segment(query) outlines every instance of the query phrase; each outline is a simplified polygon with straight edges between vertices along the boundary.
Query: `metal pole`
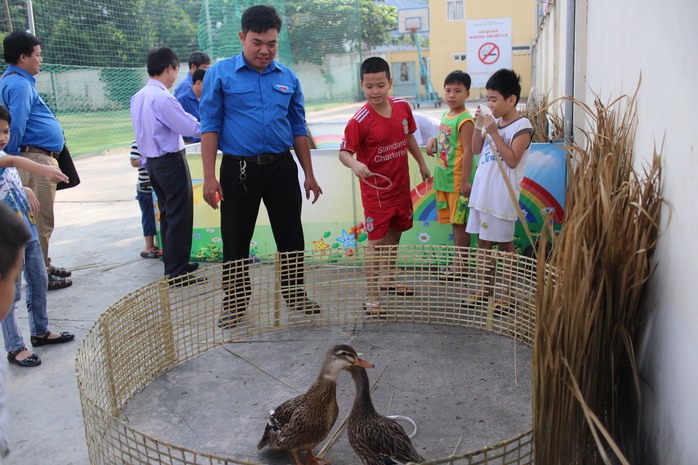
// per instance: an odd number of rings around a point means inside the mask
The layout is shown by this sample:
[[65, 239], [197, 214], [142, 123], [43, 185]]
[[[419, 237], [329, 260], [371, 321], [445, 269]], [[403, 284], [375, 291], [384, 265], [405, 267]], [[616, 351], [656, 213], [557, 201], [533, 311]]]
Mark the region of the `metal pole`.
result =
[[28, 27], [29, 25], [28, 30], [31, 34], [36, 35], [35, 30], [34, 16], [33, 11], [32, 0], [27, 0], [27, 5]]
[[204, 0], [205, 17], [208, 39], [208, 49], [207, 51], [213, 58], [215, 60], [217, 53], [214, 53], [213, 40], [211, 18], [210, 13], [209, 2], [208, 0]]
[[[358, 42], [359, 62], [359, 66], [363, 63], [362, 53], [362, 35], [361, 12], [361, 0], [356, 0], [357, 29], [358, 33]], [[363, 95], [360, 86], [360, 79], [361, 81], [360, 70], [359, 73], [359, 87], [357, 90], [357, 96], [359, 100], [363, 100]]]
[[3, 0], [4, 8], [7, 20], [8, 31], [13, 33], [13, 27], [10, 12], [8, 0]]
[[[565, 78], [565, 95], [569, 97], [574, 97], [574, 81], [575, 59], [575, 10], [576, 4], [575, 0], [567, 0], [566, 4], [567, 8], [566, 15], [566, 55]], [[572, 100], [566, 100], [564, 104], [564, 131], [566, 143], [571, 143], [574, 137], [573, 130], [573, 112], [574, 108]]]

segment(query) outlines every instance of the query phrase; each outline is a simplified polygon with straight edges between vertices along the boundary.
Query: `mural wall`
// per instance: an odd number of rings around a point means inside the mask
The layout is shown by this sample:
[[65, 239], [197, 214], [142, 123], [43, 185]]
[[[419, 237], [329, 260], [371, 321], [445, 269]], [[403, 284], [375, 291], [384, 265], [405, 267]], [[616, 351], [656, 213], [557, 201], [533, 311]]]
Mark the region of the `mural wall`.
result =
[[[319, 149], [312, 152], [315, 174], [325, 193], [314, 206], [309, 200], [304, 201], [302, 216], [307, 250], [313, 250], [338, 256], [353, 255], [358, 247], [366, 243], [367, 235], [363, 229], [363, 213], [358, 182], [350, 170], [342, 165], [338, 159], [337, 149]], [[566, 168], [565, 151], [553, 144], [533, 144], [522, 187], [519, 202], [529, 229], [535, 235], [541, 231], [544, 222], [551, 222], [558, 232], [564, 218]], [[198, 261], [222, 261], [222, 244], [219, 225], [219, 211], [209, 207], [203, 199], [203, 170], [200, 156], [194, 148], [188, 156], [192, 179], [194, 196], [194, 226], [191, 259]], [[427, 183], [422, 183], [416, 163], [410, 158], [412, 189], [411, 195], [414, 207], [414, 227], [403, 234], [401, 244], [438, 245], [453, 245], [452, 226], [439, 224], [437, 218], [435, 192], [432, 188], [430, 179]], [[276, 248], [266, 211], [262, 205], [250, 250], [250, 257], [275, 253]], [[516, 228], [515, 242], [519, 253], [531, 253], [530, 244], [520, 221]], [[315, 126], [312, 132], [320, 147], [324, 143], [336, 143], [330, 133], [334, 128], [329, 128], [325, 134]], [[433, 158], [424, 156], [428, 163], [433, 165]], [[302, 186], [302, 171], [298, 169]], [[473, 238], [474, 247], [477, 241]]]

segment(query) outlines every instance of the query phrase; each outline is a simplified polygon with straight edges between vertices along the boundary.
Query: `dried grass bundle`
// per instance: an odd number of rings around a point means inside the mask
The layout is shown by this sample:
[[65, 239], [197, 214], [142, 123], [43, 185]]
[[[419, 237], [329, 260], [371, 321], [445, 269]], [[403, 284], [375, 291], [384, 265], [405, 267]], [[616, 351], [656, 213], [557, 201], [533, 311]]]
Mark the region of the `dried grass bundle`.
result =
[[533, 127], [534, 131], [532, 142], [558, 142], [564, 140], [564, 121], [562, 116], [560, 107], [555, 105], [557, 101], [549, 103], [547, 96], [543, 96], [539, 101], [537, 100], [532, 103], [528, 103], [525, 108], [520, 113], [530, 121]]
[[624, 96], [606, 105], [597, 99], [593, 110], [579, 101], [573, 101], [585, 110], [591, 130], [585, 133], [584, 147], [571, 146], [572, 164], [566, 208], [566, 224], [557, 240], [551, 269], [546, 270], [539, 257], [537, 331], [534, 354], [534, 411], [535, 462], [539, 464], [584, 464], [609, 463], [613, 454], [620, 463], [628, 463], [612, 439], [618, 434], [616, 388], [621, 367], [630, 366], [635, 374], [634, 384], [639, 393], [632, 342], [643, 319], [642, 308], [647, 282], [654, 269], [653, 255], [659, 235], [661, 176], [660, 158], [655, 150], [651, 166], [640, 176], [633, 169], [633, 149], [636, 126], [636, 93], [631, 97]]

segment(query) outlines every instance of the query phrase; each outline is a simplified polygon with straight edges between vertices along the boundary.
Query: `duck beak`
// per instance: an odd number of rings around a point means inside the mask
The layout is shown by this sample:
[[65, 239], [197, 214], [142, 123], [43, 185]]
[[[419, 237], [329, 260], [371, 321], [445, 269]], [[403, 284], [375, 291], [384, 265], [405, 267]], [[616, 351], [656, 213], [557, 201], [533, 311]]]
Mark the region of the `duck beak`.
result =
[[354, 365], [365, 368], [374, 368], [375, 366], [374, 364], [365, 360], [361, 358], [357, 357], [353, 364]]

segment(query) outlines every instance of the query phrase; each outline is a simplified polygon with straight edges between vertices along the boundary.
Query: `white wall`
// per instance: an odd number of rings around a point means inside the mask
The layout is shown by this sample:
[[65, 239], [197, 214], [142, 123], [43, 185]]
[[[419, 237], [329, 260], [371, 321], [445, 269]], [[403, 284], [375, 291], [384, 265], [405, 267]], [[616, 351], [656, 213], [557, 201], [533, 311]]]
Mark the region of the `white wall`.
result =
[[[660, 2], [645, 0], [576, 0], [576, 42], [575, 97], [591, 103], [596, 93], [606, 102], [623, 94], [633, 93], [641, 77], [637, 111], [638, 119], [635, 151], [638, 171], [647, 164], [655, 146], [663, 148], [663, 194], [667, 203], [663, 211], [663, 232], [656, 255], [658, 270], [651, 283], [652, 291], [647, 302], [651, 317], [644, 329], [638, 355], [643, 385], [643, 429], [647, 437], [645, 463], [694, 465], [698, 463], [698, 276], [698, 205], [696, 201], [698, 190], [698, 129], [693, 115], [698, 101], [698, 29], [695, 23], [698, 16], [698, 2], [691, 0]], [[537, 88], [561, 92], [555, 71], [564, 60], [564, 55], [553, 52], [555, 45], [545, 41], [564, 37], [564, 11], [568, 1], [557, 1], [550, 25], [557, 25], [558, 32], [542, 31], [537, 58], [558, 62], [537, 62]], [[578, 117], [575, 125], [584, 124]]]

